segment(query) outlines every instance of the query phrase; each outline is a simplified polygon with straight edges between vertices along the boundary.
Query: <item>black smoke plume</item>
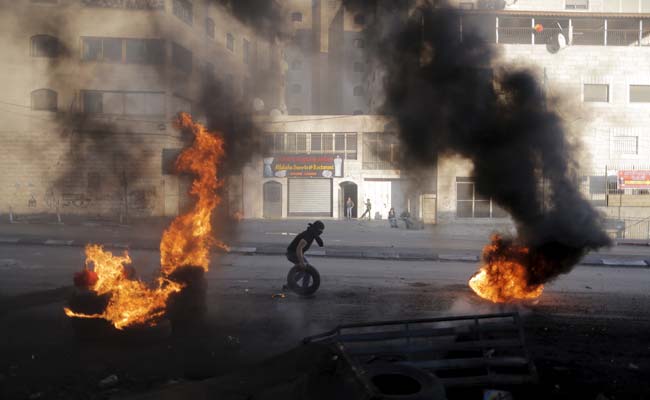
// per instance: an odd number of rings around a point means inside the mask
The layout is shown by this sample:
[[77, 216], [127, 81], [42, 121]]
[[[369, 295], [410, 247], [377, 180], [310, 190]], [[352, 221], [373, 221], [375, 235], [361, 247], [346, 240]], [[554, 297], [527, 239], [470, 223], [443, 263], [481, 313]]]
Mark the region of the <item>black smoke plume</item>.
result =
[[221, 5], [227, 9], [233, 17], [237, 18], [239, 21], [255, 30], [257, 33], [269, 38], [285, 38], [288, 33], [286, 26], [285, 13], [279, 2], [275, 0], [214, 0], [216, 3]]
[[450, 8], [426, 4], [413, 8], [402, 5], [401, 12], [387, 12], [381, 3], [350, 0], [345, 4], [352, 11], [362, 10], [374, 16], [375, 23], [369, 27], [368, 37], [374, 40], [373, 55], [385, 74], [383, 112], [395, 118], [398, 125], [403, 154], [402, 168], [408, 170], [434, 166], [439, 156], [456, 154], [472, 160], [477, 191], [483, 196], [491, 198], [511, 215], [518, 228], [517, 243], [530, 247], [531, 256], [527, 264], [530, 284], [542, 283], [570, 270], [586, 252], [609, 244], [610, 240], [602, 228], [600, 217], [594, 208], [582, 197], [577, 188], [577, 166], [574, 156], [576, 149], [568, 139], [562, 118], [553, 108], [532, 72], [515, 68], [493, 69], [497, 56], [493, 47], [477, 35], [465, 31], [461, 41], [458, 12]]

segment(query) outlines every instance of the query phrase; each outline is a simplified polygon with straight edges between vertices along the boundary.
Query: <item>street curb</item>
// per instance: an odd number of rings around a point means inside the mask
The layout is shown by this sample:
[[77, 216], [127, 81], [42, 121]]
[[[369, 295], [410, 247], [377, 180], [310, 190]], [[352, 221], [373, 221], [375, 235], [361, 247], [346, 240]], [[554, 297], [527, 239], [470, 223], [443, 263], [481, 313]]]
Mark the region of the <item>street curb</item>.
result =
[[[420, 251], [415, 250], [395, 251], [379, 247], [375, 250], [354, 250], [350, 245], [350, 248], [341, 247], [324, 250], [314, 250], [307, 253], [310, 257], [341, 258], [379, 260], [414, 261], [476, 262], [480, 262], [480, 257], [476, 255], [460, 254], [437, 254], [426, 250]], [[14, 237], [0, 237], [0, 244], [60, 247], [85, 247], [87, 243], [76, 240], [50, 239], [31, 237], [18, 238]], [[626, 260], [607, 258], [584, 260], [577, 265], [585, 266], [639, 268], [650, 268], [650, 261], [641, 259], [631, 260]], [[286, 249], [280, 245], [251, 246], [232, 246], [229, 251], [216, 250], [221, 253], [229, 253], [247, 255], [285, 255]], [[112, 248], [126, 250], [132, 249], [149, 250], [156, 250], [160, 248], [157, 242], [153, 244], [144, 241], [130, 244], [115, 242], [102, 244], [106, 249]]]
[[634, 246], [645, 247], [650, 246], [650, 242], [616, 242], [616, 245], [619, 246]]

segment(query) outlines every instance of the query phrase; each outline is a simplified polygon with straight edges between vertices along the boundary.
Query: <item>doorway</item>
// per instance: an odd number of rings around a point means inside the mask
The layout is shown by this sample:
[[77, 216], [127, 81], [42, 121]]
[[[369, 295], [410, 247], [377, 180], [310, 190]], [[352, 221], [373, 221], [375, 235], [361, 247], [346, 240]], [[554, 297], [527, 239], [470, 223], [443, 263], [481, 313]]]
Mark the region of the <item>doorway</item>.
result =
[[340, 200], [340, 214], [339, 214], [342, 219], [346, 217], [346, 212], [345, 203], [348, 198], [351, 198], [355, 205], [355, 206], [352, 210], [352, 218], [357, 218], [357, 211], [359, 208], [359, 204], [357, 196], [358, 191], [357, 184], [350, 182], [344, 182], [340, 184], [340, 191], [341, 195]]
[[279, 182], [270, 181], [263, 184], [263, 217], [266, 218], [277, 219], [282, 218], [282, 186]]

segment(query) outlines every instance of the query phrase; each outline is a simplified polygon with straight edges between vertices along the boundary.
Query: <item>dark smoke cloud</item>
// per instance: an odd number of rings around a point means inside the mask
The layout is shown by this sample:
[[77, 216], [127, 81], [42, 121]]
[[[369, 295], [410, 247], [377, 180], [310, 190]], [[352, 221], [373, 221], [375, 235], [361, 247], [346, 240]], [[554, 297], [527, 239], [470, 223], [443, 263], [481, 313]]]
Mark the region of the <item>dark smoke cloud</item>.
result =
[[284, 10], [276, 0], [213, 0], [227, 9], [233, 16], [246, 25], [254, 29], [257, 33], [269, 38], [286, 38], [288, 34]]
[[457, 12], [449, 8], [438, 8], [426, 3], [413, 11], [402, 5], [401, 12], [386, 13], [383, 3], [350, 0], [345, 2], [351, 11], [362, 10], [375, 16], [375, 23], [368, 28], [368, 38], [373, 42], [372, 53], [385, 73], [383, 111], [397, 120], [404, 158], [401, 167], [407, 170], [416, 170], [436, 165], [437, 156], [456, 154], [472, 160], [474, 167], [473, 173], [479, 194], [494, 200], [511, 215], [518, 227], [517, 241], [531, 248], [531, 256], [528, 263], [530, 284], [545, 282], [571, 269], [586, 252], [609, 244], [610, 240], [602, 229], [600, 216], [578, 191], [574, 148], [568, 140], [562, 119], [551, 106], [533, 73], [524, 69], [511, 68], [494, 71], [495, 49], [467, 31], [460, 42]]

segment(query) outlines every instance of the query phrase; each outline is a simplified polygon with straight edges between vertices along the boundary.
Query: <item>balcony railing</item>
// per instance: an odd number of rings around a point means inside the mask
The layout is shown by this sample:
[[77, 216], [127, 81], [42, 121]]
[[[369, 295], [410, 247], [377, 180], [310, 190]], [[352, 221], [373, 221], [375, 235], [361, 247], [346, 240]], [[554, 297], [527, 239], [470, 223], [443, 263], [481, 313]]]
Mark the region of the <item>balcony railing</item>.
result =
[[[597, 20], [591, 19], [567, 19], [551, 24], [546, 18], [543, 28], [539, 31], [533, 28], [536, 24], [535, 18], [504, 18], [500, 26], [499, 17], [495, 17], [495, 28], [491, 35], [482, 27], [484, 39], [501, 44], [526, 44], [545, 45], [560, 33], [564, 35], [568, 44], [575, 45], [620, 46], [650, 46], [650, 27], [646, 20], [629, 20], [611, 19], [608, 29], [608, 19]], [[467, 31], [472, 29], [461, 29], [461, 36]]]

